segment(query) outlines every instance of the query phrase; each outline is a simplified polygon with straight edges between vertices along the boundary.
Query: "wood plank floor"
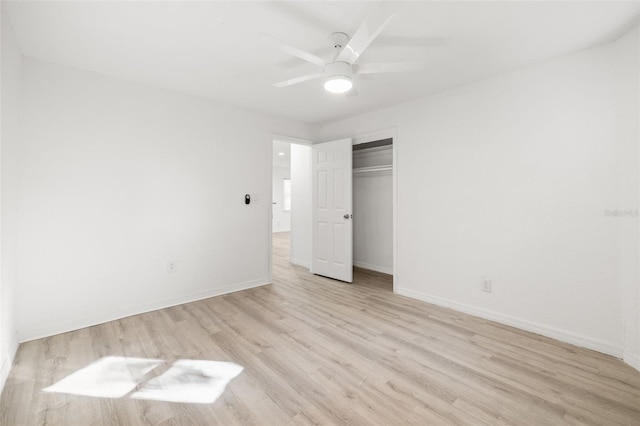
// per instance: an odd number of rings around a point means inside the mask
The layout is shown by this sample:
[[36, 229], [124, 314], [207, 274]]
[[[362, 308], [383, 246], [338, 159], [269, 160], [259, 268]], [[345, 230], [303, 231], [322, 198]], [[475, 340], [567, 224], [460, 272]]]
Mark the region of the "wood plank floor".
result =
[[[555, 424], [640, 425], [640, 374], [617, 359], [478, 318], [392, 294], [391, 277], [358, 269], [352, 285], [310, 275], [305, 269], [288, 264], [288, 234], [274, 234], [274, 284], [174, 307], [22, 344], [0, 401], [0, 425], [133, 425], [144, 424], [179, 425], [292, 425], [321, 424], [364, 425], [434, 424], [545, 425]], [[42, 392], [44, 388], [99, 359], [108, 355], [162, 359], [171, 362], [182, 359], [230, 361], [245, 367], [243, 372], [229, 384], [221, 397], [214, 404], [192, 404], [149, 401], [126, 398], [110, 399]]]

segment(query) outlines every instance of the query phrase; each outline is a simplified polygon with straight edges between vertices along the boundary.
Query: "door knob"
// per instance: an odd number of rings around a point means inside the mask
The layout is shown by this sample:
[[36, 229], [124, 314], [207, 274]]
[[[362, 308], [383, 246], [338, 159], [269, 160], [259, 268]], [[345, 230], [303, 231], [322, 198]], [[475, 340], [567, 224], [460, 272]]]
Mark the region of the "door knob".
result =
[[345, 218], [343, 219], [350, 219], [348, 218], [353, 217], [349, 214], [345, 214], [343, 217]]

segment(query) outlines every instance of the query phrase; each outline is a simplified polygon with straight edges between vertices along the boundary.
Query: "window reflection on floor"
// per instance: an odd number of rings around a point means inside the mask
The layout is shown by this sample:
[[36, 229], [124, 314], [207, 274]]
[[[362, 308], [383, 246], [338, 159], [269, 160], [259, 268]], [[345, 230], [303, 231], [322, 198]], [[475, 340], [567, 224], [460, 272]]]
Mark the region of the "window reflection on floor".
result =
[[189, 403], [213, 403], [224, 391], [228, 383], [242, 372], [243, 367], [234, 363], [202, 360], [178, 360], [171, 364], [166, 371], [153, 374], [161, 366], [168, 367], [164, 360], [153, 359], [111, 356], [102, 358], [75, 372], [42, 391], [49, 392], [107, 398], [115, 398], [130, 397], [136, 399]]

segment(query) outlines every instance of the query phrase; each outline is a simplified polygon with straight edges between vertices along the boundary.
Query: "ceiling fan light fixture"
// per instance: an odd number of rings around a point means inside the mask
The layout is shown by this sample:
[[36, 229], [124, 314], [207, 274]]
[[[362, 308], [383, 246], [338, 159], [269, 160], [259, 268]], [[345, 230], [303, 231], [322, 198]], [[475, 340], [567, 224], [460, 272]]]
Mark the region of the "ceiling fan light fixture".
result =
[[353, 87], [352, 76], [353, 73], [351, 65], [345, 62], [336, 61], [330, 64], [326, 64], [324, 69], [325, 79], [324, 87], [326, 91], [337, 94], [348, 92]]
[[336, 75], [328, 77], [325, 81], [324, 86], [326, 91], [337, 94], [348, 92], [353, 86], [351, 77], [343, 75]]

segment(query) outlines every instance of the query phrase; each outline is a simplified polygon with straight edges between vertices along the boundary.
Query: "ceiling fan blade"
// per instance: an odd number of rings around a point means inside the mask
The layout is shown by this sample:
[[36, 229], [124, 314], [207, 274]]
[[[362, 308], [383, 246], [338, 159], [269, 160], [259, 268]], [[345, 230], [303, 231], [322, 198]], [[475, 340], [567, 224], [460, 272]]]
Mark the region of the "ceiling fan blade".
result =
[[352, 67], [355, 74], [391, 73], [398, 72], [417, 72], [425, 70], [427, 68], [427, 64], [423, 62], [399, 62], [395, 63], [373, 63], [357, 64]]
[[394, 14], [394, 12], [389, 5], [381, 5], [374, 8], [351, 38], [347, 44], [340, 53], [336, 60], [353, 64], [362, 54], [369, 45], [375, 39], [390, 20]]
[[304, 82], [318, 78], [322, 77], [324, 73], [313, 73], [315, 74], [311, 74], [291, 79], [273, 84], [273, 86], [280, 88], [285, 87]]
[[355, 87], [354, 87], [345, 94], [345, 97], [349, 98], [351, 97], [355, 97], [359, 95], [359, 93]]
[[286, 43], [278, 39], [268, 35], [263, 34], [270, 43], [271, 44], [281, 51], [290, 55], [294, 56], [321, 67], [324, 67], [326, 61], [323, 59], [313, 54]]
[[[289, 69], [294, 68], [299, 66], [300, 64], [299, 58], [295, 57], [291, 57], [290, 59], [283, 60], [277, 64], [278, 67], [284, 69]], [[315, 50], [311, 53], [319, 57], [325, 56], [328, 57], [333, 54], [334, 54], [335, 50], [333, 47], [327, 47]]]

